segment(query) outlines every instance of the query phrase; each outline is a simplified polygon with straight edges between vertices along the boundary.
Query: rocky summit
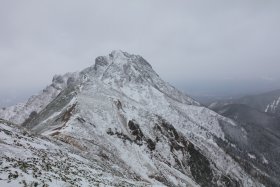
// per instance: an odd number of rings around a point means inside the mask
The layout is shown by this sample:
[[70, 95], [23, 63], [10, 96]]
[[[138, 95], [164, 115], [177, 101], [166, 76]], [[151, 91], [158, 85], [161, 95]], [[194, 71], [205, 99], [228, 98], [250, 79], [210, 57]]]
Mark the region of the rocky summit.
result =
[[[280, 184], [276, 176], [270, 175], [261, 167], [266, 167], [269, 163], [263, 154], [261, 158], [243, 149], [242, 144], [235, 144], [227, 135], [229, 130], [238, 132], [240, 137], [247, 138], [247, 133], [231, 119], [224, 117], [205, 107], [161, 79], [151, 66], [143, 57], [118, 50], [112, 52], [108, 55], [97, 57], [94, 65], [79, 72], [56, 75], [53, 79], [52, 83], [37, 95], [33, 96], [27, 101], [0, 111], [0, 117], [5, 119], [0, 120], [0, 186], [174, 186], [231, 187], [244, 186], [248, 187], [269, 186], [276, 186]], [[254, 165], [259, 159], [263, 161], [261, 165]]]

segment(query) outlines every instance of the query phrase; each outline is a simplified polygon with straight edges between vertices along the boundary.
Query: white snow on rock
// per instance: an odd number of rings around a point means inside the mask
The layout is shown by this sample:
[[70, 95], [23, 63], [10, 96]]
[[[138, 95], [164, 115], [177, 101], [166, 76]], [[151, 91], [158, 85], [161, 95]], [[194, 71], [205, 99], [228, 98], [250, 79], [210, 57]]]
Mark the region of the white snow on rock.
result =
[[248, 153], [248, 157], [251, 159], [256, 159], [256, 156], [252, 154]]
[[52, 84], [48, 86], [38, 94], [31, 97], [26, 101], [13, 106], [7, 107], [0, 109], [0, 118], [10, 121], [16, 124], [20, 124], [24, 122], [29, 116], [32, 112], [40, 113], [39, 112], [48, 104], [64, 89], [73, 81], [77, 78], [78, 74], [79, 73], [67, 73], [63, 76], [59, 75], [55, 75], [53, 78]]
[[76, 154], [74, 150], [70, 148], [66, 145], [62, 146], [63, 142], [54, 141], [47, 138], [42, 138], [36, 137], [23, 129], [19, 129], [13, 125], [2, 120], [0, 120], [0, 169], [0, 186], [12, 186], [48, 186], [52, 187], [69, 186], [123, 186], [148, 186], [148, 182], [142, 181], [130, 180], [121, 175], [114, 173], [113, 171], [107, 170], [105, 166], [93, 160], [89, 160], [81, 156]]
[[275, 100], [274, 99], [272, 103], [268, 104], [265, 110], [265, 112], [276, 113], [278, 108], [279, 111], [280, 105], [280, 96], [279, 98]]
[[[93, 160], [104, 168], [109, 174], [102, 174], [101, 181], [112, 186], [117, 186], [111, 180], [119, 177], [121, 182], [138, 181], [142, 182], [131, 182], [135, 185], [186, 186], [205, 186], [208, 181], [208, 186], [225, 185], [224, 178], [229, 178], [244, 186], [262, 186], [248, 175], [237, 163], [216, 144], [216, 138], [225, 141], [223, 132], [220, 126], [220, 121], [228, 125], [235, 126], [234, 122], [202, 106], [197, 102], [161, 79], [154, 71], [149, 63], [139, 55], [134, 55], [119, 51], [113, 51], [110, 55], [98, 57], [94, 65], [75, 74], [74, 78], [68, 86], [63, 80], [60, 89], [52, 88], [57, 90], [47, 94], [47, 98], [40, 107], [32, 100], [32, 110], [21, 109], [25, 114], [35, 109], [39, 114], [33, 119], [26, 126], [36, 133], [43, 135], [54, 141], [62, 142], [76, 151], [77, 156], [68, 153], [68, 158], [74, 159], [83, 155], [84, 159]], [[15, 122], [22, 122], [27, 116], [19, 116], [15, 118], [5, 118]], [[79, 185], [87, 184], [88, 180], [81, 178]], [[13, 150], [9, 150], [4, 153], [9, 154]], [[35, 154], [30, 152], [26, 155]], [[92, 172], [90, 167], [88, 172]]]

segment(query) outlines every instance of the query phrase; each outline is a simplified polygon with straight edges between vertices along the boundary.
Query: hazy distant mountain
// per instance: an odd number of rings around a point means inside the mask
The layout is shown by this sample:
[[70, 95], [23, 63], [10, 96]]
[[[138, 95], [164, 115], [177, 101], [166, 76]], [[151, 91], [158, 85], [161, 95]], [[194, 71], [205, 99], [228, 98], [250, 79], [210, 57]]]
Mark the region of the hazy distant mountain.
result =
[[[273, 167], [280, 166], [277, 160], [264, 154], [259, 154], [248, 148], [248, 142], [255, 141], [243, 126], [201, 105], [197, 102], [161, 79], [146, 60], [140, 56], [120, 51], [114, 51], [108, 55], [96, 58], [95, 64], [80, 72], [63, 76], [56, 76], [52, 84], [46, 90], [19, 106], [17, 110], [6, 109], [1, 115], [15, 122], [23, 122], [21, 125], [37, 135], [28, 138], [28, 133], [13, 133], [15, 126], [5, 121], [1, 123], [0, 156], [5, 159], [5, 164], [0, 164], [0, 184], [4, 186], [9, 182], [15, 184], [34, 183], [47, 184], [51, 186], [67, 185], [82, 186], [149, 186], [153, 185], [164, 186], [227, 186], [231, 187], [240, 186], [275, 186], [280, 184], [279, 179], [275, 177], [279, 171]], [[60, 165], [51, 163], [62, 157]], [[242, 137], [241, 141], [236, 141], [238, 135]], [[266, 167], [272, 167], [269, 172]], [[22, 152], [27, 153], [20, 157]]]
[[280, 90], [275, 90], [273, 91], [261, 94], [255, 95], [250, 95], [246, 96], [236, 99], [229, 99], [212, 102], [209, 106], [209, 108], [213, 109], [230, 104], [243, 104], [251, 107], [256, 109], [260, 111], [271, 113], [280, 116]]
[[209, 106], [210, 104], [215, 103], [218, 101], [223, 101], [230, 100], [238, 98], [240, 98], [240, 95], [231, 96], [227, 95], [215, 95], [217, 96], [212, 95], [206, 96], [208, 95], [191, 95], [192, 97], [198, 101], [203, 105], [205, 106]]

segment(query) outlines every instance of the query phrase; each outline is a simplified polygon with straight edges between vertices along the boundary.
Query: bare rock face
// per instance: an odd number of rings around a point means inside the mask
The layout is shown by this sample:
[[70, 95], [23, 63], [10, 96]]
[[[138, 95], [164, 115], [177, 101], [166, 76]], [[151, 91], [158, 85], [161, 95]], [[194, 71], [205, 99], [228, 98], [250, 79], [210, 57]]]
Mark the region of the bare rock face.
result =
[[[99, 168], [107, 174], [98, 178], [102, 184], [114, 186], [149, 186], [153, 185], [166, 186], [263, 186], [260, 182], [244, 169], [233, 157], [226, 152], [224, 145], [233, 146], [228, 141], [223, 130], [224, 126], [232, 127], [237, 125], [234, 122], [202, 106], [197, 102], [161, 79], [148, 62], [140, 56], [120, 51], [114, 51], [107, 56], [97, 57], [94, 65], [66, 78], [56, 77], [55, 84], [65, 85], [55, 97], [47, 101], [40, 110], [32, 110], [38, 113], [31, 116], [24, 126], [34, 133], [55, 142], [58, 147], [68, 148], [66, 154], [72, 157], [74, 153], [83, 159], [82, 163], [86, 163], [95, 169]], [[91, 182], [97, 179], [96, 175], [86, 178], [87, 184], [94, 186]], [[118, 183], [113, 183], [105, 180], [108, 176]], [[10, 155], [5, 151], [4, 156]], [[76, 184], [84, 184], [80, 182]]]

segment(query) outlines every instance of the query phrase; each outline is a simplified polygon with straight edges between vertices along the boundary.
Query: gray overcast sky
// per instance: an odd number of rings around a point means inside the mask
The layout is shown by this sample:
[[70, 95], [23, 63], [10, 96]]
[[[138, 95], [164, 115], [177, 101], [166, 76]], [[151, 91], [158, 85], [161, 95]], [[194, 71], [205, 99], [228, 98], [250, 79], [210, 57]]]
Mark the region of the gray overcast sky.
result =
[[270, 84], [273, 89], [280, 85], [280, 1], [263, 0], [245, 1], [206, 0], [202, 1], [196, 0], [191, 1], [185, 0], [80, 0], [0, 0], [0, 98], [4, 99], [23, 98], [38, 91], [50, 83], [53, 75], [80, 70], [93, 64], [95, 57], [107, 54], [114, 49], [119, 49], [132, 53], [140, 54], [149, 61], [162, 78], [181, 88], [194, 93], [214, 90], [218, 91], [229, 88], [240, 89], [247, 88], [247, 84], [259, 87], [261, 82], [263, 88]]

